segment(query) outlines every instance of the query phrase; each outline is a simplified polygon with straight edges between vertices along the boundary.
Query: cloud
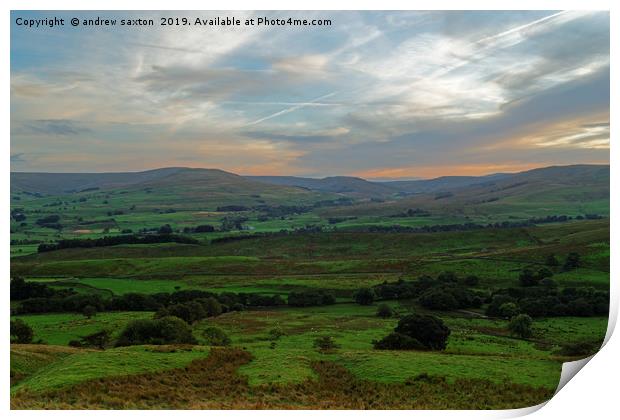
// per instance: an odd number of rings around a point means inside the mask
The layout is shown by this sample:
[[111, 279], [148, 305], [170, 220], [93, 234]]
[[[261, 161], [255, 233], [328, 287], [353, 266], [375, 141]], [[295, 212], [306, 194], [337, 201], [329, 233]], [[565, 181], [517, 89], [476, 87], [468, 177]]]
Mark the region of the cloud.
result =
[[[394, 173], [400, 176], [416, 176], [416, 166], [456, 171], [459, 164], [468, 172], [507, 165], [516, 168], [538, 163], [602, 161], [609, 158], [609, 20], [608, 12], [501, 11], [439, 12], [259, 12], [270, 17], [332, 18], [332, 27], [256, 27], [152, 28], [147, 31], [81, 31], [63, 27], [42, 31], [16, 31], [11, 40], [11, 146], [30, 158], [21, 165], [32, 170], [127, 170], [181, 164], [191, 158], [192, 166], [207, 166], [249, 173], [273, 172], [302, 174]], [[252, 12], [194, 12], [205, 17], [232, 15], [239, 18], [255, 17]], [[172, 12], [140, 12], [140, 17], [172, 16]], [[37, 12], [36, 17], [45, 17], [48, 12]]]
[[24, 157], [23, 159], [24, 153], [14, 153], [16, 154], [11, 154], [10, 158], [10, 162], [12, 163], [17, 162], [25, 162], [25, 161]]
[[68, 120], [35, 120], [31, 121], [28, 121], [23, 124], [23, 128], [27, 131], [38, 134], [47, 134], [57, 136], [73, 136], [90, 132], [90, 129], [82, 126], [79, 122]]

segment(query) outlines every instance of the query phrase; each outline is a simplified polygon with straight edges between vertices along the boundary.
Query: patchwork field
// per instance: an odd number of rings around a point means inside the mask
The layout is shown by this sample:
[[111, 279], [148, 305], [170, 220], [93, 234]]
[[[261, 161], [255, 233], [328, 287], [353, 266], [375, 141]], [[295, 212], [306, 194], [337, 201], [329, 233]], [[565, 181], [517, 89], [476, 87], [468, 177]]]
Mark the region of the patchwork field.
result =
[[[11, 403], [14, 408], [515, 408], [537, 404], [551, 398], [558, 383], [562, 363], [596, 353], [606, 333], [609, 296], [609, 219], [604, 197], [587, 201], [585, 188], [570, 194], [561, 187], [552, 193], [504, 195], [496, 201], [466, 204], [458, 191], [441, 210], [430, 196], [396, 198], [383, 188], [380, 199], [322, 191], [305, 191], [292, 186], [262, 188], [253, 180], [248, 194], [239, 192], [236, 178], [223, 177], [233, 184], [218, 192], [199, 183], [185, 191], [185, 200], [174, 200], [170, 184], [60, 193], [29, 194], [16, 189], [12, 206], [11, 287]], [[210, 204], [202, 207], [199, 194], [214, 194]], [[407, 329], [407, 322], [427, 322], [426, 326]], [[566, 198], [579, 199], [573, 206]]]

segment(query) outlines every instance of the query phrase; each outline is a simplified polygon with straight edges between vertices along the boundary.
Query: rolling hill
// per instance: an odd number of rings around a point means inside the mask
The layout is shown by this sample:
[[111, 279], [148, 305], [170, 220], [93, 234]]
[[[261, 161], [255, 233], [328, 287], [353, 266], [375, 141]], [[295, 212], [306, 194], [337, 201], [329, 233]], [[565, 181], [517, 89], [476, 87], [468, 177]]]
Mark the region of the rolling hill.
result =
[[378, 198], [391, 196], [399, 191], [387, 183], [381, 183], [368, 181], [361, 178], [342, 176], [327, 177], [322, 179], [287, 176], [251, 176], [246, 178], [273, 185], [282, 185], [299, 187], [321, 192], [336, 193], [356, 197]]

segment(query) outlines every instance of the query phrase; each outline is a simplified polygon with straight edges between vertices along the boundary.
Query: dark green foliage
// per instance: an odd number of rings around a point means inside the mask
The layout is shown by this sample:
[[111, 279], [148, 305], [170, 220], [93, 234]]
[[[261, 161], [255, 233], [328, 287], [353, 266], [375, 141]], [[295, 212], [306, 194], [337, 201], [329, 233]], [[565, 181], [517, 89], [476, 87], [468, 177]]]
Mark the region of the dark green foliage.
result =
[[85, 317], [89, 319], [96, 315], [97, 311], [97, 309], [95, 306], [91, 305], [87, 305], [82, 308], [82, 313]]
[[22, 300], [31, 298], [50, 297], [54, 295], [54, 291], [44, 284], [43, 283], [27, 282], [22, 277], [15, 277], [11, 279], [10, 286], [10, 300]]
[[315, 291], [290, 292], [288, 296], [288, 305], [296, 307], [317, 306], [329, 305], [334, 304], [336, 300], [332, 293], [322, 290], [317, 290]]
[[513, 317], [510, 321], [508, 327], [511, 333], [512, 334], [521, 338], [526, 338], [531, 337], [532, 333], [532, 319], [529, 315], [525, 314], [520, 314]]
[[10, 339], [11, 343], [27, 344], [32, 342], [34, 335], [32, 328], [21, 319], [16, 319], [10, 321]]
[[426, 308], [436, 310], [454, 310], [459, 308], [459, 304], [453, 295], [447, 291], [441, 288], [433, 288], [424, 293], [419, 299], [420, 304]]
[[214, 317], [218, 316], [222, 314], [223, 310], [222, 306], [218, 300], [213, 297], [207, 298], [201, 298], [196, 300], [203, 308], [205, 312], [207, 317]]
[[550, 267], [557, 267], [561, 264], [555, 255], [556, 254], [550, 254], [546, 257], [545, 262], [545, 264]]
[[583, 357], [591, 355], [597, 352], [601, 346], [600, 342], [593, 343], [595, 342], [580, 341], [580, 342], [571, 343], [567, 343], [561, 346], [560, 350], [556, 351], [558, 355], [576, 357], [578, 356]]
[[427, 348], [418, 341], [410, 336], [402, 334], [396, 332], [392, 332], [380, 340], [374, 340], [372, 344], [375, 349], [380, 350], [426, 350]]
[[191, 329], [187, 323], [181, 319], [173, 316], [169, 316], [158, 319], [151, 320], [147, 319], [136, 320], [129, 323], [121, 333], [116, 344], [117, 347], [145, 344], [152, 344], [156, 345], [167, 344], [196, 344], [196, 339], [193, 337]]
[[217, 327], [208, 327], [203, 330], [202, 335], [206, 341], [207, 345], [218, 346], [227, 346], [231, 344], [231, 340], [225, 332], [221, 329]]
[[340, 347], [331, 336], [322, 336], [314, 340], [314, 347], [316, 348], [321, 352], [329, 352], [335, 349]]
[[448, 337], [450, 334], [450, 329], [444, 324], [442, 320], [431, 315], [426, 315], [412, 314], [404, 317], [400, 320], [394, 331], [397, 333], [409, 336], [419, 341], [422, 345], [431, 350], [443, 350], [446, 346]]
[[378, 307], [376, 313], [377, 316], [383, 318], [389, 318], [393, 316], [394, 315], [394, 311], [393, 310], [389, 305], [385, 303], [381, 303]]
[[190, 324], [207, 317], [207, 313], [205, 309], [201, 304], [196, 301], [189, 301], [191, 302], [177, 304], [166, 307], [164, 311], [158, 313], [158, 317], [173, 316], [181, 319], [187, 323]]
[[143, 244], [166, 243], [174, 242], [174, 243], [197, 244], [198, 241], [189, 237], [178, 235], [174, 235], [171, 230], [170, 233], [163, 233], [143, 235], [129, 235], [107, 236], [95, 239], [64, 239], [60, 240], [54, 244], [47, 244], [43, 243], [39, 245], [38, 252], [40, 253], [63, 249], [76, 248], [88, 248], [114, 246], [125, 244]]
[[580, 258], [580, 254], [576, 252], [572, 252], [567, 255], [563, 268], [566, 272], [567, 271], [575, 269], [579, 267], [581, 263]]
[[357, 290], [354, 294], [354, 298], [355, 300], [358, 304], [367, 306], [372, 304], [376, 296], [373, 290], [369, 288], [362, 288]]
[[523, 269], [519, 275], [519, 282], [521, 286], [526, 287], [535, 286], [537, 285], [539, 280], [533, 270], [526, 268], [527, 269]]
[[158, 230], [158, 234], [163, 235], [168, 235], [173, 233], [173, 229], [172, 228], [169, 224], [164, 224], [166, 225], [162, 225]]
[[453, 272], [443, 272], [438, 275], [437, 280], [438, 281], [444, 283], [455, 283], [459, 280], [458, 279], [457, 275]]
[[463, 280], [463, 283], [467, 286], [473, 287], [478, 285], [479, 283], [479, 279], [477, 276], [473, 275], [468, 275], [470, 276], [466, 276]]
[[500, 315], [505, 318], [509, 319], [515, 316], [519, 313], [519, 309], [515, 303], [511, 302], [507, 302], [507, 303], [502, 304], [499, 309]]
[[[102, 350], [106, 348], [111, 344], [112, 340], [110, 332], [107, 330], [102, 330], [86, 336], [81, 337], [80, 344], [78, 347], [93, 347]], [[68, 344], [71, 345], [71, 343]]]
[[192, 230], [196, 233], [202, 233], [213, 232], [215, 231], [215, 227], [211, 225], [198, 225]]

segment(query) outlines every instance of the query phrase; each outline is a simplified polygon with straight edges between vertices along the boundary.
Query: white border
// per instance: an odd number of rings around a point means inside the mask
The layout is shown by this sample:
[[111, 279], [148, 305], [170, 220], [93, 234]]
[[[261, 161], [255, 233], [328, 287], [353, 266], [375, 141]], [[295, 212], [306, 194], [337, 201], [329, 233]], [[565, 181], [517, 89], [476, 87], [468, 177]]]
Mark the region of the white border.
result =
[[[361, 415], [367, 418], [395, 418], [403, 416], [413, 416], [417, 419], [469, 418], [473, 419], [515, 417], [530, 413], [533, 418], [543, 419], [550, 418], [582, 419], [586, 416], [593, 418], [609, 418], [618, 412], [617, 391], [619, 368], [620, 340], [611, 334], [618, 315], [618, 280], [610, 282], [612, 298], [607, 343], [579, 374], [545, 405], [528, 409], [500, 411], [371, 411], [367, 412], [351, 411], [218, 411], [202, 412], [180, 411], [171, 412], [163, 411], [149, 412], [149, 416], [162, 419], [173, 415], [179, 418], [206, 416], [222, 419], [235, 419], [241, 417], [250, 417], [257, 420], [278, 419], [293, 415], [301, 420], [318, 417], [327, 418], [352, 419]], [[279, 0], [252, 1], [248, 0], [213, 0], [206, 2], [195, 0], [164, 1], [94, 0], [89, 1], [67, 0], [62, 1], [6, 0], [2, 3], [5, 14], [1, 22], [1, 37], [5, 58], [10, 53], [10, 10], [178, 10], [428, 10], [611, 10], [611, 69], [617, 69], [617, 28], [620, 3], [601, 0], [576, 1], [540, 0], [505, 1], [479, 0], [436, 0], [430, 1], [366, 0], [348, 1], [326, 0], [300, 0], [295, 2]], [[2, 138], [2, 176], [0, 199], [5, 210], [4, 220], [9, 220], [10, 160], [10, 72], [9, 61], [5, 59], [2, 68], [3, 113]], [[618, 265], [613, 257], [619, 244], [616, 225], [618, 195], [617, 184], [619, 175], [613, 164], [611, 168], [611, 249], [611, 279], [618, 271]], [[0, 246], [5, 301], [8, 296], [10, 269], [9, 224], [0, 224], [3, 239]], [[60, 419], [81, 418], [87, 413], [56, 411], [45, 412], [11, 411], [10, 415], [15, 418], [39, 418], [43, 416]], [[1, 393], [2, 409], [9, 410], [9, 363], [7, 357], [3, 357], [0, 375], [6, 385]], [[144, 412], [128, 411], [112, 413], [108, 411], [90, 411], [86, 414], [94, 420], [114, 415], [124, 418], [143, 416]], [[8, 327], [9, 309], [5, 302], [1, 333], [4, 355], [8, 355], [9, 336]], [[617, 118], [615, 97], [611, 97], [611, 144], [615, 143]], [[619, 92], [618, 79], [611, 71], [611, 92]], [[617, 148], [611, 147], [611, 161], [617, 162]]]

